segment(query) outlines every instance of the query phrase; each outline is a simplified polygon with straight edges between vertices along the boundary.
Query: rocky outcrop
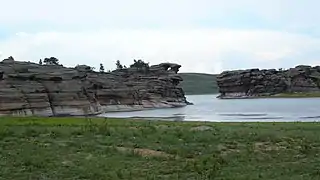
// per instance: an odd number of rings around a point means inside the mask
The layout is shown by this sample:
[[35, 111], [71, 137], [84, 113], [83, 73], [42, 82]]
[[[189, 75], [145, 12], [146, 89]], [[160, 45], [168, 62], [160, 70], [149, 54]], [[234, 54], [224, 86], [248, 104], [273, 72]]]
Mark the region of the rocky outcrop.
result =
[[131, 68], [118, 70], [108, 73], [103, 73], [93, 72], [89, 66], [82, 65], [75, 68], [68, 68], [58, 65], [40, 65], [35, 63], [14, 61], [11, 57], [0, 62], [0, 115], [17, 115], [56, 116], [72, 116], [93, 115], [115, 111], [122, 111], [141, 110], [151, 108], [164, 108], [184, 106], [188, 104], [183, 91], [178, 85], [182, 79], [177, 73], [181, 66], [177, 64], [165, 63], [153, 66], [143, 70], [135, 68]]
[[243, 98], [261, 96], [266, 96], [275, 95], [281, 93], [308, 92], [320, 92], [320, 66], [313, 67], [301, 65], [287, 70], [278, 70], [272, 69], [266, 70], [252, 69], [244, 70], [226, 71], [217, 76], [217, 82], [219, 89], [220, 94], [219, 98]]

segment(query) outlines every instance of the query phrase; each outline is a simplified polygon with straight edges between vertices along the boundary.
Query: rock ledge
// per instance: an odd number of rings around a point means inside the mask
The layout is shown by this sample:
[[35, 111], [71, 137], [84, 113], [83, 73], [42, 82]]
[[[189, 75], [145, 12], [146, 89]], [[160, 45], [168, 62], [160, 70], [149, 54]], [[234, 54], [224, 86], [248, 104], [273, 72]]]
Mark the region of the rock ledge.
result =
[[186, 106], [188, 104], [183, 89], [178, 86], [182, 79], [177, 73], [181, 65], [170, 63], [164, 63], [152, 66], [146, 71], [141, 71], [141, 69], [131, 68], [118, 70], [108, 73], [103, 73], [93, 72], [88, 66], [82, 65], [75, 68], [68, 68], [58, 65], [40, 65], [35, 63], [15, 61], [12, 59], [5, 59], [0, 64], [0, 115], [35, 116], [74, 116], [95, 115], [108, 112], [140, 110], [154, 108], [166, 108]]
[[219, 89], [220, 94], [217, 98], [242, 98], [263, 97], [275, 95], [283, 93], [307, 93], [320, 92], [320, 66], [311, 67], [311, 66], [300, 65], [290, 69], [286, 70], [264, 69], [265, 70], [254, 69], [240, 70], [230, 71], [226, 71], [217, 76], [217, 82]]

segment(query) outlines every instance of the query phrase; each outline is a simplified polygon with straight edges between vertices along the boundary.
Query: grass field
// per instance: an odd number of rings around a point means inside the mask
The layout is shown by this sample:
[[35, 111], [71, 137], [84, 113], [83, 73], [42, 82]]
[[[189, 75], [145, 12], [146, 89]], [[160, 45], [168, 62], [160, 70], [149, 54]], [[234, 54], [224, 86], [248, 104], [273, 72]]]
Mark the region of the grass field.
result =
[[320, 179], [320, 124], [316, 123], [220, 123], [198, 122], [170, 122], [114, 119], [60, 118], [17, 118], [1, 117], [0, 122], [0, 179], [12, 179], [17, 180], [32, 179], [90, 179], [94, 180], [107, 179], [132, 179], [136, 180], [143, 179], [160, 179], [203, 180], [207, 179], [250, 180], [258, 179], [283, 180], [303, 180]]
[[211, 74], [193, 73], [179, 73], [179, 75], [183, 78], [183, 82], [182, 80], [181, 85], [187, 95], [210, 94], [218, 93], [218, 88], [216, 80], [216, 75]]
[[320, 97], [320, 93], [318, 92], [311, 92], [309, 93], [283, 93], [272, 96], [271, 97], [287, 98], [309, 98]]
[[256, 96], [240, 97], [222, 97], [222, 99], [254, 99], [271, 98], [320, 98], [320, 93], [318, 92], [296, 92], [292, 93], [281, 93], [273, 95]]

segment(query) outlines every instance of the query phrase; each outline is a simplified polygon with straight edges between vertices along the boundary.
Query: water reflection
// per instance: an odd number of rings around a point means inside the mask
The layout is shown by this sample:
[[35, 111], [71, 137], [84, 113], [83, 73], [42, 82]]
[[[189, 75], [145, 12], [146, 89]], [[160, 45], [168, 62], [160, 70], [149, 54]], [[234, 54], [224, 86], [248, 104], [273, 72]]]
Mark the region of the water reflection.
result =
[[131, 117], [131, 118], [136, 119], [140, 119], [155, 120], [159, 120], [174, 121], [184, 121], [186, 120], [186, 116], [184, 115], [180, 115], [178, 116], [161, 117]]
[[185, 107], [179, 108], [150, 110], [130, 112], [108, 113], [101, 116], [108, 117], [131, 118], [144, 119], [178, 121], [227, 121], [231, 122], [242, 121], [276, 121], [280, 122], [289, 121], [320, 121], [320, 111], [318, 110], [320, 105], [320, 98], [302, 98], [290, 99], [286, 98], [282, 99], [246, 99], [224, 100], [216, 99], [216, 95], [198, 95], [196, 96], [187, 96], [188, 100], [195, 104]]

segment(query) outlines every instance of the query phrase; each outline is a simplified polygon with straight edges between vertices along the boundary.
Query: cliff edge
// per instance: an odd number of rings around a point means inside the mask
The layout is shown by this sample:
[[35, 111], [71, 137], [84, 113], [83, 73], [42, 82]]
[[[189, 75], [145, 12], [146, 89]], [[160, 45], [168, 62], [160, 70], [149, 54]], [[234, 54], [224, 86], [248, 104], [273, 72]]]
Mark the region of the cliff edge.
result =
[[30, 115], [41, 116], [72, 116], [95, 115], [108, 112], [117, 111], [125, 111], [140, 110], [152, 108], [161, 108], [180, 107], [188, 104], [182, 88], [178, 87], [178, 85], [182, 79], [177, 73], [181, 65], [170, 63], [163, 63], [158, 65], [150, 66], [147, 71], [136, 68], [130, 68], [117, 70], [107, 73], [93, 72], [89, 66], [81, 65], [74, 68], [67, 68], [60, 65], [40, 65], [35, 63], [15, 61], [9, 58], [0, 62], [0, 115], [13, 115], [26, 116]]
[[253, 97], [270, 96], [279, 94], [284, 93], [309, 93], [320, 92], [320, 66], [311, 67], [311, 66], [300, 65], [290, 69], [286, 70], [279, 70], [271, 69], [267, 70], [251, 69], [244, 70], [226, 71], [217, 76], [217, 82], [219, 89], [220, 94], [217, 98], [244, 98]]

